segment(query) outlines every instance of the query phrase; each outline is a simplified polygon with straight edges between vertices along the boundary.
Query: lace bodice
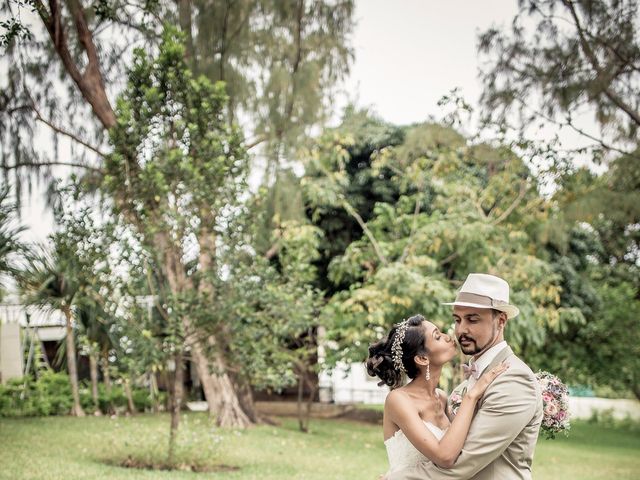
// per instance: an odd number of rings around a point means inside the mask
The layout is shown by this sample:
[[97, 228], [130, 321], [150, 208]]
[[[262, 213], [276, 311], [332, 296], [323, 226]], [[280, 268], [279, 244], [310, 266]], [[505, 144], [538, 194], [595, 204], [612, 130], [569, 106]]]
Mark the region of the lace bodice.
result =
[[[410, 442], [400, 429], [395, 434], [384, 442], [387, 452], [390, 467], [389, 472], [395, 472], [407, 467], [413, 466], [422, 461], [428, 461], [426, 457], [419, 452]], [[441, 429], [432, 423], [424, 421], [426, 427], [432, 432], [435, 437], [439, 440], [443, 437], [446, 431]]]

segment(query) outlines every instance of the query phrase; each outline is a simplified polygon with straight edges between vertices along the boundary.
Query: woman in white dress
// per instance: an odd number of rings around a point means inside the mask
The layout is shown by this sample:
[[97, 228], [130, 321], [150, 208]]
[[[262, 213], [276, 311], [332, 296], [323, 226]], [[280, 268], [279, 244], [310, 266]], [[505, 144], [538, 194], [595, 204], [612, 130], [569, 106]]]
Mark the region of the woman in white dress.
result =
[[[367, 362], [368, 373], [381, 379], [380, 385], [387, 384], [392, 390], [385, 401], [383, 424], [384, 441], [387, 451], [391, 471], [398, 472], [419, 462], [431, 461], [443, 468], [450, 468], [455, 462], [460, 453], [469, 429], [477, 402], [491, 382], [509, 366], [502, 364], [483, 375], [465, 395], [453, 421], [448, 416], [446, 394], [437, 388], [439, 382], [442, 366], [453, 359], [457, 352], [455, 341], [419, 314], [393, 326], [386, 338], [370, 346]], [[412, 381], [402, 386], [405, 374]]]

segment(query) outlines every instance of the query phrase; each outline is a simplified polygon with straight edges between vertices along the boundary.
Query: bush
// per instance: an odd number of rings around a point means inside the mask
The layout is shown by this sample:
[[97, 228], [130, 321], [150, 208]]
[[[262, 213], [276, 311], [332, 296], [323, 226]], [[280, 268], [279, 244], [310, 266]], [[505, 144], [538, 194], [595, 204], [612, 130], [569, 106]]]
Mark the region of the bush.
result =
[[63, 373], [46, 372], [36, 381], [30, 378], [9, 380], [6, 385], [0, 387], [0, 416], [12, 417], [29, 416], [63, 415], [70, 412], [72, 405], [71, 389], [68, 376]]
[[[73, 404], [69, 378], [67, 374], [48, 371], [41, 376], [37, 381], [30, 378], [9, 380], [6, 385], [0, 385], [0, 417], [21, 417], [34, 416], [65, 415], [70, 412]], [[128, 406], [125, 390], [122, 385], [113, 384], [109, 395], [104, 384], [98, 384], [98, 407], [103, 412], [108, 412], [112, 410], [119, 412], [125, 411]], [[152, 400], [147, 388], [134, 388], [132, 392], [134, 404], [138, 411], [152, 411]], [[80, 400], [82, 408], [88, 412], [93, 412], [94, 406], [90, 384], [84, 380], [80, 385]], [[165, 392], [159, 392], [159, 404], [163, 406], [167, 396]]]
[[39, 402], [44, 406], [45, 404], [47, 409], [42, 408], [40, 415], [65, 415], [69, 413], [73, 404], [70, 382], [68, 375], [63, 373], [47, 372], [39, 378], [37, 382], [33, 382], [38, 393]]
[[587, 421], [589, 423], [598, 425], [602, 427], [618, 429], [633, 432], [640, 432], [640, 420], [634, 419], [628, 415], [621, 419], [614, 416], [614, 409], [607, 409], [600, 412], [593, 410], [591, 416]]
[[[122, 410], [127, 408], [127, 402], [126, 395], [123, 388], [117, 384], [113, 384], [109, 393], [103, 383], [98, 383], [98, 408], [103, 412], [108, 412], [112, 410]], [[94, 403], [91, 390], [91, 386], [88, 382], [83, 382], [80, 392], [80, 398], [83, 409], [90, 411], [94, 411]]]
[[[98, 401], [99, 409], [103, 412], [108, 412], [112, 410], [119, 411], [125, 411], [128, 407], [128, 402], [126, 397], [126, 393], [123, 386], [116, 383], [112, 385], [110, 394], [108, 394], [104, 385], [101, 382], [98, 386]], [[137, 411], [151, 411], [153, 406], [152, 398], [147, 388], [132, 387], [132, 394], [134, 405]], [[83, 382], [80, 392], [81, 405], [85, 410], [90, 412], [94, 410], [94, 404], [91, 391], [91, 385], [87, 382]], [[162, 405], [166, 400], [166, 392], [160, 392], [159, 397], [159, 404]]]

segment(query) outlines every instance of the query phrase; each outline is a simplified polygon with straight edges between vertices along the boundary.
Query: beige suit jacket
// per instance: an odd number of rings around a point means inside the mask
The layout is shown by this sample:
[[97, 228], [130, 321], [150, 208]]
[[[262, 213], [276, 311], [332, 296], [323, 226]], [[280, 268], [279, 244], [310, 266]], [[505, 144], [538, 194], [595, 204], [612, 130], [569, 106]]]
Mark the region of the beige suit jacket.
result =
[[[424, 462], [415, 467], [387, 475], [387, 480], [442, 480], [446, 479], [467, 480], [498, 480], [531, 479], [531, 465], [543, 414], [542, 401], [540, 388], [531, 369], [514, 354], [510, 348], [506, 346], [483, 372], [486, 372], [505, 359], [510, 367], [491, 384], [478, 404], [476, 414], [472, 422], [461, 453], [453, 467], [449, 469], [443, 469], [430, 462]], [[462, 392], [466, 386], [466, 380], [453, 391]]]

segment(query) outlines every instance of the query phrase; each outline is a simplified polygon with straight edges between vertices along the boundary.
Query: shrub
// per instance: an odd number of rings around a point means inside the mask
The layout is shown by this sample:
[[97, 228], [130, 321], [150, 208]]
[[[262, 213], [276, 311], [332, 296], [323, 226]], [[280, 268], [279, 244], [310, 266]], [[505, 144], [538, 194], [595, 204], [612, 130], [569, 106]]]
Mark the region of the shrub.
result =
[[68, 377], [65, 373], [55, 373], [50, 371], [45, 373], [36, 381], [30, 378], [24, 379], [10, 379], [5, 386], [0, 386], [0, 416], [12, 417], [23, 416], [65, 415], [70, 411], [72, 404], [71, 390]]
[[624, 418], [616, 418], [613, 409], [608, 409], [599, 412], [593, 409], [591, 416], [587, 421], [592, 424], [596, 424], [602, 427], [611, 428], [633, 432], [640, 432], [640, 420], [632, 418], [628, 413]]
[[[49, 371], [39, 377], [37, 381], [30, 378], [9, 380], [6, 385], [0, 385], [0, 417], [15, 417], [61, 415], [67, 415], [72, 409], [72, 397], [68, 374]], [[125, 411], [128, 406], [125, 390], [122, 385], [113, 384], [109, 394], [103, 384], [98, 384], [98, 404], [101, 412], [117, 411]], [[148, 411], [152, 409], [152, 400], [147, 388], [134, 388], [132, 392], [134, 404], [138, 411]], [[86, 381], [81, 383], [80, 398], [82, 408], [88, 411], [93, 411], [94, 407], [90, 384]], [[165, 392], [160, 392], [158, 404], [163, 405], [167, 396]]]

